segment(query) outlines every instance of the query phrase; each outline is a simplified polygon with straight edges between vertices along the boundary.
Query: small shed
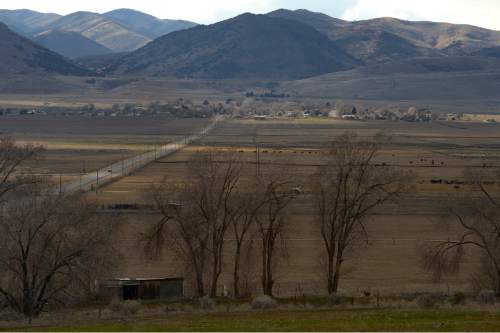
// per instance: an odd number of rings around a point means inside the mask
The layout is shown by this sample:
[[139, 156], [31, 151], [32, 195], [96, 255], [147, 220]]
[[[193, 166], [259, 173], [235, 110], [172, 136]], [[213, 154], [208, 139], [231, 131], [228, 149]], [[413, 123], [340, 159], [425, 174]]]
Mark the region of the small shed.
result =
[[122, 279], [109, 280], [100, 284], [100, 292], [110, 298], [115, 298], [123, 300], [156, 300], [167, 299], [184, 298], [184, 279], [180, 278], [120, 278]]

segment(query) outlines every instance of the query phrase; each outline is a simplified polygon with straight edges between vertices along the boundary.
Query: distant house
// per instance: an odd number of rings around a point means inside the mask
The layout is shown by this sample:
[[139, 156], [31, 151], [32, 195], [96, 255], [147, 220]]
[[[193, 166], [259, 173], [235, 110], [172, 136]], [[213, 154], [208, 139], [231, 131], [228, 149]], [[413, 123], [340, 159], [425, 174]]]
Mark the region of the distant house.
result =
[[358, 120], [358, 117], [356, 115], [350, 114], [345, 114], [347, 115], [343, 115], [342, 118], [344, 120]]
[[421, 117], [422, 120], [426, 122], [429, 122], [433, 120], [433, 115], [431, 111], [427, 110], [423, 110]]
[[125, 278], [123, 279], [119, 279], [104, 281], [99, 284], [99, 290], [100, 294], [111, 299], [130, 300], [154, 300], [180, 298], [184, 297], [184, 279], [180, 278], [155, 278], [145, 279]]
[[339, 110], [335, 109], [330, 111], [329, 110], [328, 117], [333, 118], [340, 118], [340, 114]]
[[267, 120], [268, 117], [265, 115], [255, 115], [254, 118], [254, 120], [262, 121]]

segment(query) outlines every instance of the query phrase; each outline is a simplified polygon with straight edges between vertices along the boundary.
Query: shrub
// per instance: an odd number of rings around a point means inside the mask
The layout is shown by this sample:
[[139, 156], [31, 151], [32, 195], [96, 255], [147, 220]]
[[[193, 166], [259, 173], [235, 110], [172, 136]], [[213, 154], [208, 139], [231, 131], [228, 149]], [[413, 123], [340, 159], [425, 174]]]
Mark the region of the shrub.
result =
[[216, 304], [216, 301], [213, 299], [207, 296], [206, 296], [199, 298], [199, 305], [202, 310], [210, 310], [214, 308]]
[[330, 299], [330, 305], [333, 306], [349, 305], [353, 305], [354, 301], [354, 298], [352, 297], [336, 295], [332, 295]]
[[109, 307], [112, 312], [116, 314], [118, 314], [122, 316], [127, 316], [134, 315], [138, 313], [141, 305], [138, 301], [133, 301], [129, 300], [127, 301], [120, 302], [114, 301], [112, 302]]
[[422, 295], [417, 298], [417, 303], [419, 307], [426, 309], [430, 309], [438, 307], [439, 305], [442, 301], [442, 299], [440, 295], [428, 294], [430, 295]]
[[14, 311], [8, 310], [3, 310], [5, 311], [0, 311], [0, 321], [7, 321], [5, 322], [12, 321], [16, 321], [20, 320], [24, 318], [20, 313]]
[[462, 292], [457, 292], [455, 293], [454, 293], [450, 300], [451, 304], [454, 305], [464, 305], [466, 302], [466, 295]]
[[481, 290], [478, 295], [478, 299], [481, 304], [488, 305], [494, 305], [496, 301], [496, 296], [494, 292], [490, 290]]
[[266, 295], [256, 296], [252, 301], [252, 308], [255, 309], [269, 309], [273, 308], [277, 305], [276, 304], [275, 300], [270, 297]]

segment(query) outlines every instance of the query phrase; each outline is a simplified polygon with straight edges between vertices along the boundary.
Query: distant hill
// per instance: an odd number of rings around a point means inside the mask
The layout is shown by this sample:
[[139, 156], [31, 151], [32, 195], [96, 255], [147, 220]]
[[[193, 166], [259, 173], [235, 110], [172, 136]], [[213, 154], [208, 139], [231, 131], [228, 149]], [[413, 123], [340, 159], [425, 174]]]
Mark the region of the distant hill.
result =
[[90, 72], [58, 54], [36, 44], [26, 38], [19, 35], [10, 30], [6, 25], [0, 23], [0, 75], [14, 74], [31, 75], [44, 72], [53, 73], [64, 75], [85, 75], [90, 74]]
[[336, 29], [350, 25], [350, 22], [328, 16], [328, 15], [322, 13], [312, 12], [307, 10], [301, 9], [295, 11], [284, 9], [280, 9], [266, 14], [271, 17], [287, 19], [295, 20], [310, 26], [327, 35]]
[[472, 55], [479, 56], [487, 57], [500, 58], [500, 46], [496, 47], [494, 47], [481, 49], [474, 52]]
[[500, 91], [497, 86], [500, 79], [500, 59], [475, 57], [460, 57], [420, 58], [381, 64], [375, 64], [348, 71], [323, 75], [311, 78], [284, 83], [281, 87], [282, 90], [297, 96], [388, 101], [414, 100], [427, 101], [442, 101], [446, 100], [458, 103], [462, 100], [484, 100], [500, 98]]
[[12, 30], [18, 33], [29, 37], [42, 31], [46, 30], [49, 25], [61, 17], [60, 15], [48, 13], [47, 14], [25, 9], [19, 10], [0, 10], [0, 21], [6, 24]]
[[125, 57], [109, 68], [110, 71], [117, 74], [138, 74], [142, 75], [211, 78], [299, 78], [348, 69], [360, 64], [320, 32], [304, 24], [291, 20], [271, 17], [263, 15], [243, 14], [232, 19], [207, 26], [199, 26], [185, 30], [171, 33], [158, 39]]
[[131, 51], [143, 46], [151, 40], [144, 36], [129, 30], [119, 24], [112, 21], [99, 14], [88, 12], [77, 12], [63, 17], [50, 24], [50, 29], [54, 30], [76, 32], [98, 43], [115, 52], [124, 52]]
[[[386, 31], [402, 37], [412, 42], [416, 45], [433, 48], [442, 51], [447, 52], [452, 55], [461, 55], [470, 53], [482, 48], [496, 46], [500, 45], [500, 32], [468, 25], [459, 25], [446, 23], [430, 22], [418, 22], [408, 21], [391, 18], [381, 18], [370, 20], [353, 22], [353, 26]], [[336, 36], [334, 31], [332, 36]]]
[[481, 49], [500, 45], [500, 32], [467, 25], [457, 25], [445, 23], [425, 22], [415, 22], [389, 18], [382, 18], [352, 22], [339, 20], [320, 13], [316, 13], [305, 10], [279, 10], [267, 14], [273, 17], [280, 17], [294, 20], [307, 24], [328, 36], [332, 40], [353, 56], [368, 63], [392, 61], [415, 57], [467, 55]]
[[162, 20], [155, 17], [135, 10], [127, 9], [117, 9], [103, 14], [103, 16], [135, 32], [143, 35], [152, 39], [154, 39], [172, 32], [189, 28], [196, 26], [197, 24], [192, 22], [180, 20]]
[[[174, 31], [195, 27], [196, 23], [179, 20], [164, 20], [138, 11], [127, 9], [119, 9], [103, 14], [88, 12], [78, 12], [63, 16], [55, 14], [47, 14], [23, 9], [21, 10], [0, 10], [0, 21], [8, 25], [10, 29], [28, 38], [36, 39], [42, 34], [50, 36], [51, 31], [68, 32], [77, 33], [114, 52], [128, 52], [133, 51], [145, 45], [154, 39]], [[65, 36], [51, 34], [51, 45], [58, 45], [69, 40], [70, 35]], [[76, 49], [71, 53], [68, 46], [63, 53], [75, 57], [83, 57], [89, 55], [88, 51], [78, 53]], [[87, 41], [84, 45], [77, 48], [83, 51], [85, 47], [90, 46]], [[90, 50], [96, 51], [95, 45]], [[60, 46], [53, 49], [61, 50]], [[56, 40], [63, 37], [63, 41]], [[77, 37], [73, 34], [73, 38]]]
[[37, 43], [45, 47], [66, 57], [73, 59], [80, 57], [95, 55], [100, 55], [112, 53], [112, 51], [88, 38], [76, 32], [54, 30], [50, 30], [34, 36], [33, 40]]
[[443, 55], [443, 53], [431, 48], [417, 45], [406, 39], [395, 34], [381, 30], [359, 29], [356, 27], [346, 27], [338, 29], [335, 33], [336, 37], [332, 39], [347, 52], [357, 58], [362, 60], [367, 63], [382, 62], [387, 62], [418, 57], [433, 56]]
[[90, 55], [82, 57], [76, 58], [74, 61], [80, 65], [95, 71], [104, 71], [109, 64], [114, 63], [118, 61], [123, 57], [129, 54], [125, 52], [123, 53], [112, 53], [97, 55]]

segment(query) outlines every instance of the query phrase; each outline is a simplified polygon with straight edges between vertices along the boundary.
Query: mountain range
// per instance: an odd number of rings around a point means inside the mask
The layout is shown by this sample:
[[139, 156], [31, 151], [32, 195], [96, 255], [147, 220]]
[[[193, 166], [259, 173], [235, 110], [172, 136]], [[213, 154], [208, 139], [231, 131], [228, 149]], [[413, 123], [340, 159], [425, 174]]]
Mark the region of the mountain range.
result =
[[[104, 14], [77, 12], [69, 15], [45, 14], [27, 10], [6, 11], [0, 9], [0, 19], [13, 31], [30, 38], [37, 43], [68, 58], [77, 59], [79, 64], [87, 65], [105, 74], [120, 75], [218, 79], [231, 78], [261, 78], [275, 80], [299, 79], [359, 68], [377, 68], [377, 64], [392, 64], [400, 67], [409, 64], [413, 68], [440, 71], [446, 70], [440, 59], [461, 59], [453, 62], [454, 70], [474, 68], [478, 58], [500, 58], [500, 32], [467, 25], [457, 25], [446, 23], [406, 21], [392, 18], [383, 18], [351, 22], [304, 10], [277, 10], [265, 15], [243, 14], [228, 20], [209, 25], [199, 25], [186, 21], [161, 20], [153, 16], [129, 9], [119, 9]], [[424, 66], [414, 66], [413, 59], [427, 59]], [[26, 55], [18, 54], [19, 59], [34, 57], [33, 52]], [[64, 60], [76, 68], [83, 68], [68, 60]], [[21, 66], [17, 72], [26, 72], [26, 68]], [[391, 71], [391, 66], [381, 66], [385, 70]], [[34, 71], [47, 70], [35, 66]], [[67, 74], [74, 74], [75, 70], [69, 70]]]
[[[0, 10], [0, 21], [5, 23], [12, 30], [24, 36], [32, 39], [55, 51], [72, 58], [81, 57], [91, 55], [89, 51], [96, 51], [93, 55], [101, 54], [106, 50], [110, 52], [130, 52], [142, 47], [156, 38], [171, 32], [192, 27], [197, 24], [188, 21], [164, 20], [136, 11], [128, 9], [120, 9], [102, 14], [87, 12], [76, 12], [65, 16], [49, 13], [41, 13], [25, 9], [21, 10]], [[82, 46], [82, 42], [89, 44], [85, 39], [91, 40], [102, 47], [101, 49], [95, 45], [86, 50]], [[63, 52], [70, 49], [75, 49], [71, 52]], [[83, 50], [79, 54], [78, 50]]]
[[371, 64], [392, 62], [422, 57], [427, 58], [444, 58], [452, 56], [491, 56], [498, 53], [496, 47], [500, 47], [500, 32], [472, 26], [430, 22], [414, 22], [388, 18], [351, 22], [333, 18], [324, 14], [301, 10], [292, 11], [282, 9], [263, 15], [247, 14], [206, 27], [202, 26], [167, 35], [124, 57], [108, 68], [108, 72], [116, 74], [136, 74], [143, 75], [218, 78], [264, 76], [275, 79], [307, 77]]
[[114, 74], [135, 74], [155, 76], [165, 76], [211, 78], [244, 78], [269, 77], [281, 79], [299, 78], [348, 69], [355, 67], [359, 62], [336, 45], [324, 35], [310, 26], [291, 20], [247, 13], [225, 21], [208, 26], [200, 26], [185, 30], [171, 33], [124, 57], [108, 69]]
[[304, 10], [293, 11], [281, 9], [268, 14], [268, 15], [300, 21], [313, 27], [327, 36], [355, 57], [367, 63], [405, 59], [423, 56], [461, 56], [470, 55], [482, 49], [500, 46], [500, 31], [495, 31], [468, 25], [461, 25], [433, 22], [418, 22], [401, 20], [393, 18], [381, 18], [352, 22], [333, 18], [321, 13], [316, 13]]

